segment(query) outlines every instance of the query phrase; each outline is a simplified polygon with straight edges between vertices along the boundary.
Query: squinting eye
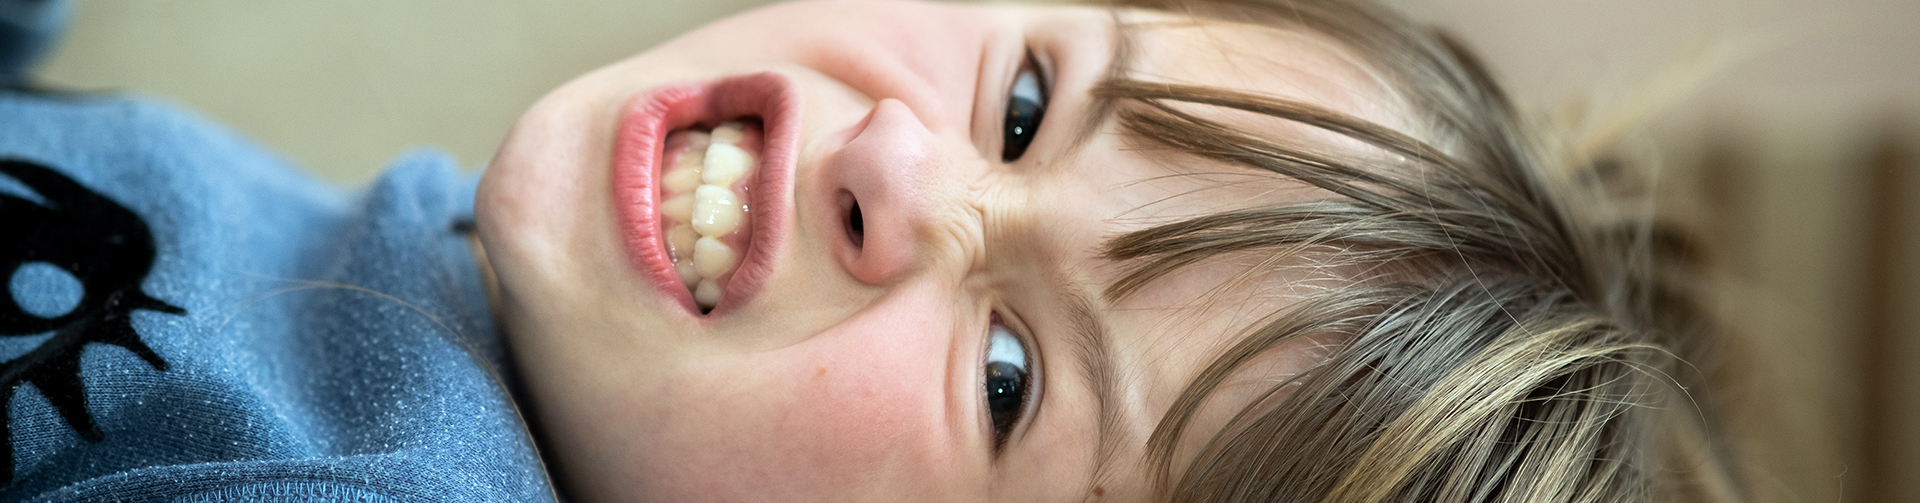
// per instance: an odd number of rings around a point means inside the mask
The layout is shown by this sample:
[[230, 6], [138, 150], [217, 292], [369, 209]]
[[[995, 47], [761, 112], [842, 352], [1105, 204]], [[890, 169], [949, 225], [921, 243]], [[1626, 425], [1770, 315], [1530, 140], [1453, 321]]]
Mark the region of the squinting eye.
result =
[[1047, 103], [1047, 94], [1030, 55], [1027, 63], [1023, 64], [1016, 76], [1008, 95], [1006, 114], [1003, 120], [1004, 136], [1002, 162], [1012, 162], [1020, 158], [1033, 140], [1040, 126]]
[[996, 451], [1004, 444], [1015, 424], [1023, 414], [1031, 394], [1027, 349], [1017, 336], [1004, 326], [995, 322], [990, 328], [989, 349], [984, 367], [985, 379], [985, 397], [993, 425], [994, 445]]

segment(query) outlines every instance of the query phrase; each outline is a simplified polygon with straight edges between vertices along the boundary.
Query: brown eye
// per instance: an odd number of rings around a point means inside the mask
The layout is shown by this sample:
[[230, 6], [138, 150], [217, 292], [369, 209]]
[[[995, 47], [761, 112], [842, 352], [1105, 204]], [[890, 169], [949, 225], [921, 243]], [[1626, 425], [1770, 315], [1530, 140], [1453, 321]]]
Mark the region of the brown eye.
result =
[[990, 328], [988, 356], [984, 365], [985, 381], [984, 395], [992, 422], [994, 439], [994, 447], [996, 451], [1003, 445], [1014, 427], [1026, 410], [1031, 394], [1031, 383], [1028, 361], [1028, 352], [1024, 343], [1005, 326], [995, 323]]
[[1027, 63], [1021, 67], [1014, 80], [1008, 94], [1006, 114], [1003, 120], [1004, 136], [1002, 156], [1003, 162], [1012, 162], [1020, 158], [1032, 142], [1037, 133], [1044, 115], [1047, 102], [1047, 93], [1030, 55]]

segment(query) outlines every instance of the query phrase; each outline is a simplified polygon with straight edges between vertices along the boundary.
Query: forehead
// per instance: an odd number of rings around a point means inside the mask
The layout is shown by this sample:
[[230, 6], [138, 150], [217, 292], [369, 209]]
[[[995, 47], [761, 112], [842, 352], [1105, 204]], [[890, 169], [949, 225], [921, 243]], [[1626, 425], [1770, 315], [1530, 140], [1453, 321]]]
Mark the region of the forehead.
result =
[[[1273, 256], [1223, 255], [1161, 277], [1131, 296], [1106, 300], [1099, 309], [1112, 333], [1112, 352], [1119, 380], [1125, 455], [1106, 457], [1113, 460], [1141, 460], [1144, 442], [1183, 389], [1208, 364], [1252, 328], [1311, 293], [1344, 284], [1339, 270], [1322, 267], [1303, 255], [1269, 263]], [[1123, 78], [1214, 87], [1303, 102], [1405, 131], [1411, 121], [1389, 85], [1343, 46], [1319, 34], [1157, 13], [1129, 12], [1119, 16], [1126, 45]], [[1293, 180], [1204, 160], [1186, 153], [1152, 150], [1110, 120], [1075, 155], [1069, 176], [1100, 190], [1095, 213], [1108, 216], [1098, 237], [1080, 236], [1069, 247], [1079, 280], [1097, 292], [1129, 271], [1126, 264], [1110, 264], [1096, 257], [1107, 239], [1147, 227], [1228, 210], [1289, 204], [1327, 197], [1327, 193]], [[1323, 359], [1327, 341], [1301, 340], [1278, 347], [1240, 371], [1208, 401], [1174, 453], [1176, 467], [1254, 395]], [[1319, 145], [1335, 149], [1359, 147], [1355, 140], [1279, 119], [1200, 105], [1174, 104], [1175, 108], [1289, 144]], [[1138, 468], [1109, 467], [1107, 478]]]
[[[1315, 32], [1238, 23], [1149, 11], [1121, 11], [1117, 16], [1121, 47], [1108, 77], [1151, 83], [1164, 82], [1300, 102], [1404, 132], [1413, 131], [1413, 115], [1388, 82], [1346, 46]], [[1098, 213], [1114, 216], [1105, 229], [1108, 237], [1158, 224], [1234, 209], [1287, 204], [1329, 197], [1326, 193], [1298, 181], [1248, 167], [1208, 160], [1190, 152], [1175, 151], [1132, 135], [1109, 113], [1100, 113], [1101, 121], [1085, 143], [1072, 150], [1059, 175], [1083, 187], [1097, 187], [1103, 202]], [[1366, 156], [1372, 148], [1346, 136], [1272, 116], [1168, 99], [1163, 105], [1218, 123], [1255, 137], [1320, 152], [1338, 152]], [[1147, 109], [1147, 105], [1122, 98], [1113, 103], [1094, 103], [1089, 109]]]
[[[1128, 46], [1123, 76], [1135, 80], [1204, 86], [1308, 103], [1405, 132], [1413, 130], [1410, 111], [1387, 78], [1356, 50], [1328, 35], [1299, 27], [1276, 27], [1157, 12], [1135, 11], [1122, 14], [1119, 26]], [[1348, 138], [1270, 117], [1194, 105], [1179, 108], [1250, 130], [1264, 132], [1276, 137], [1291, 137], [1356, 148], [1360, 144]]]
[[[1196, 86], [1301, 102], [1405, 132], [1413, 130], [1413, 114], [1385, 77], [1345, 45], [1319, 33], [1297, 28], [1257, 25], [1155, 11], [1123, 10], [1115, 12], [1119, 47], [1105, 77]], [[1300, 184], [1263, 175], [1271, 183], [1245, 184], [1256, 171], [1244, 167], [1221, 164], [1180, 152], [1169, 152], [1128, 136], [1114, 119], [1113, 109], [1144, 106], [1121, 99], [1119, 103], [1091, 103], [1086, 109], [1102, 122], [1088, 126], [1087, 142], [1075, 145], [1072, 164], [1096, 169], [1069, 173], [1077, 179], [1109, 179], [1116, 184], [1105, 189], [1135, 189], [1112, 193], [1132, 204], [1129, 218], [1176, 218], [1216, 212], [1236, 205], [1221, 206], [1228, 202], [1252, 201], [1266, 204], [1299, 198]], [[1352, 138], [1271, 116], [1206, 105], [1167, 101], [1172, 108], [1285, 144], [1358, 153], [1370, 149]]]

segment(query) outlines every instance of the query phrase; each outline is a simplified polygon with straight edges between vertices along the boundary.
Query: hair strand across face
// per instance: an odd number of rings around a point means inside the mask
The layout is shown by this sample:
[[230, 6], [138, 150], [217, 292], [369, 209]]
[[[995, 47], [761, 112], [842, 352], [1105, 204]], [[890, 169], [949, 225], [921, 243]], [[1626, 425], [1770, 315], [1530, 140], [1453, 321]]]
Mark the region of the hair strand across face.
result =
[[[1260, 23], [1335, 40], [1383, 73], [1428, 130], [1400, 131], [1319, 106], [1258, 92], [1111, 77], [1093, 92], [1115, 103], [1118, 128], [1137, 147], [1183, 159], [1236, 166], [1325, 191], [1327, 197], [1305, 202], [1235, 208], [1126, 233], [1107, 241], [1103, 256], [1130, 268], [1105, 293], [1122, 299], [1175, 270], [1225, 256], [1268, 256], [1261, 266], [1280, 267], [1281, 257], [1314, 255], [1315, 261], [1367, 272], [1266, 318], [1199, 372], [1170, 407], [1149, 438], [1147, 453], [1165, 500], [1184, 501], [1615, 501], [1738, 499], [1730, 473], [1716, 457], [1707, 403], [1692, 395], [1703, 379], [1686, 366], [1711, 345], [1717, 330], [1695, 295], [1700, 261], [1667, 242], [1687, 239], [1672, 223], [1645, 218], [1607, 219], [1591, 209], [1613, 203], [1606, 162], [1574, 159], [1560, 168], [1527, 131], [1483, 66], [1454, 41], [1364, 4], [1330, 0], [1260, 2], [1125, 2], [1217, 22]], [[1228, 379], [1280, 344], [1309, 337], [1339, 341], [1335, 350], [1304, 374], [1278, 377], [1215, 433], [1191, 429], [1200, 408]], [[1357, 141], [1363, 148], [1336, 148], [1227, 125], [1213, 113], [1255, 113]], [[1199, 453], [1176, 469], [1175, 449], [1185, 436], [1201, 439]]]

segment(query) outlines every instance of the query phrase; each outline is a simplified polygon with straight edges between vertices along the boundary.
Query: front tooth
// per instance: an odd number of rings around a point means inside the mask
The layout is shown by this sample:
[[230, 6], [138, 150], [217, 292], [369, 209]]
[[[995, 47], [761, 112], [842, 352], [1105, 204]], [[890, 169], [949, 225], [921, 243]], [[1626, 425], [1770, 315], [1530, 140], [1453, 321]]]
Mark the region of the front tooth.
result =
[[675, 260], [681, 262], [691, 262], [695, 243], [701, 237], [690, 225], [676, 225], [668, 231], [668, 235], [671, 252]]
[[701, 185], [694, 193], [694, 203], [690, 223], [703, 236], [723, 236], [737, 229], [744, 215], [736, 197], [731, 190], [713, 185]]
[[701, 173], [704, 184], [729, 187], [753, 168], [754, 160], [751, 154], [733, 144], [725, 143], [715, 143], [709, 147], [705, 155], [704, 168]]
[[716, 239], [709, 237], [701, 237], [693, 247], [693, 262], [696, 272], [703, 278], [710, 279], [716, 279], [732, 270], [737, 265], [738, 257], [737, 252], [727, 245]]
[[718, 304], [722, 297], [722, 291], [718, 285], [711, 281], [703, 280], [698, 283], [693, 292], [694, 298], [698, 304], [704, 307], [711, 307]]
[[694, 191], [702, 182], [702, 167], [705, 163], [703, 154], [702, 165], [685, 165], [684, 161], [691, 157], [690, 153], [681, 157], [683, 164], [669, 171], [663, 178], [662, 182], [664, 187], [672, 194], [684, 194]]
[[661, 210], [664, 216], [677, 222], [690, 222], [697, 206], [697, 196], [684, 194], [671, 197], [661, 204]]
[[711, 131], [711, 143], [716, 144], [735, 144], [741, 141], [744, 137], [743, 124], [730, 121], [721, 123]]

